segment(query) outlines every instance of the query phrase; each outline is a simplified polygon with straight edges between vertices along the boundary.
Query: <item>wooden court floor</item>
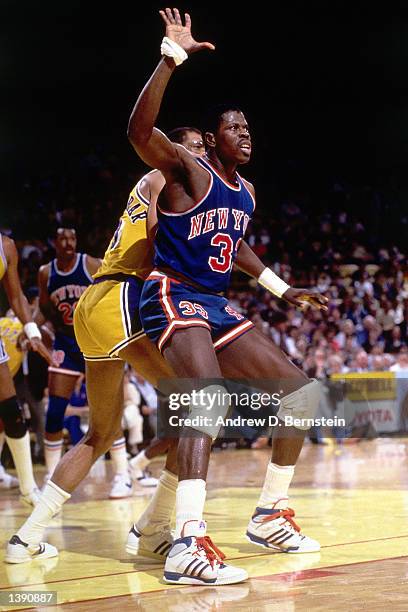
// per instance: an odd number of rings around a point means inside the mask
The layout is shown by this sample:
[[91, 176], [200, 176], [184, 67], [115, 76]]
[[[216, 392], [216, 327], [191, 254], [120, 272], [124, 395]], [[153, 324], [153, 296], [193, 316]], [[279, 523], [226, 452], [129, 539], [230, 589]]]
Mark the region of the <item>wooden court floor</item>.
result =
[[[364, 610], [408, 611], [408, 442], [401, 439], [377, 439], [348, 446], [315, 446], [308, 443], [304, 447], [292, 487], [290, 503], [303, 530], [321, 542], [321, 552], [301, 555], [271, 554], [249, 543], [244, 536], [247, 521], [256, 503], [269, 456], [269, 450], [225, 450], [212, 453], [206, 509], [210, 536], [231, 561], [249, 571], [250, 580], [237, 585], [214, 587], [169, 586], [162, 582], [162, 567], [138, 562], [124, 552], [124, 544], [129, 526], [147, 503], [150, 494], [140, 488], [130, 500], [107, 500], [111, 466], [103, 460], [97, 464], [48, 531], [48, 541], [60, 548], [59, 558], [13, 566], [3, 563], [4, 543], [27, 516], [27, 511], [20, 506], [16, 492], [0, 492], [1, 533], [0, 590], [57, 590], [59, 605], [25, 609], [75, 611], [79, 612], [120, 610], [186, 612], [224, 610], [295, 612], [299, 611]], [[152, 471], [158, 475], [163, 462], [156, 460]], [[37, 472], [38, 482], [42, 480], [43, 470]], [[2, 606], [2, 610], [23, 608]]]

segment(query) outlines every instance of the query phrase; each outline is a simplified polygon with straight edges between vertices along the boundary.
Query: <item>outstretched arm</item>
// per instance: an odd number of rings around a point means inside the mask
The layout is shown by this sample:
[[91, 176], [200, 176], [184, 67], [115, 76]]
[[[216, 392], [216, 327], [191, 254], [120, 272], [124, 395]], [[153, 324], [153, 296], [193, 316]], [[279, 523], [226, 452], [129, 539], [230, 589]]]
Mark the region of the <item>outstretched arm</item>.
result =
[[161, 131], [154, 127], [156, 122], [166, 87], [176, 66], [176, 62], [190, 54], [205, 48], [214, 49], [213, 45], [207, 42], [201, 43], [194, 40], [191, 33], [191, 20], [189, 15], [185, 13], [185, 24], [184, 26], [178, 9], [167, 9], [159, 12], [166, 26], [166, 37], [163, 41], [162, 48], [163, 56], [154, 72], [141, 93], [135, 105], [130, 118], [128, 128], [128, 136], [131, 143], [140, 157], [150, 166], [166, 172], [173, 171], [182, 164], [179, 154], [179, 148], [166, 137]]
[[29, 304], [22, 290], [18, 273], [18, 254], [13, 240], [3, 238], [3, 241], [5, 249], [5, 253], [7, 260], [7, 270], [3, 280], [4, 286], [10, 306], [17, 317], [24, 325], [32, 321], [32, 316]]
[[308, 289], [296, 289], [289, 286], [270, 269], [266, 267], [246, 242], [242, 241], [240, 245], [235, 263], [241, 270], [258, 281], [263, 286], [273, 294], [298, 307], [302, 307], [306, 301], [318, 309], [327, 310], [327, 298], [319, 293]]

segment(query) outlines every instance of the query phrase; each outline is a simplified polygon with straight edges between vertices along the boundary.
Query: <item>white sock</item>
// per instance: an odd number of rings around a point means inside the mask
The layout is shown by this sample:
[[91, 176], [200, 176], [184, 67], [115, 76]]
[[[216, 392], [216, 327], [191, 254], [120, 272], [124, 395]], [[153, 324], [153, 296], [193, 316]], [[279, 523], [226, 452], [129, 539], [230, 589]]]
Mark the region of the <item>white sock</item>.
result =
[[164, 469], [161, 475], [155, 492], [144, 512], [137, 521], [136, 526], [137, 530], [145, 535], [150, 535], [160, 530], [169, 526], [174, 509], [176, 498], [176, 494], [178, 482], [178, 476], [165, 469]]
[[144, 449], [135, 456], [129, 462], [132, 472], [133, 478], [141, 478], [143, 475], [143, 471], [147, 466], [151, 460], [146, 457]]
[[54, 440], [54, 441], [46, 439], [44, 441], [44, 448], [45, 460], [47, 471], [50, 477], [53, 473], [60, 460], [62, 455], [63, 440], [62, 438], [59, 440]]
[[125, 438], [123, 437], [114, 442], [110, 450], [110, 454], [112, 461], [115, 475], [121, 475], [125, 474], [128, 475], [128, 464], [126, 446]]
[[44, 488], [39, 501], [26, 521], [18, 531], [17, 534], [22, 541], [29, 544], [38, 544], [43, 538], [44, 532], [52, 518], [61, 508], [64, 502], [72, 496], [66, 492], [51, 481], [49, 481]]
[[257, 506], [264, 508], [276, 508], [283, 509], [287, 507], [288, 495], [288, 489], [291, 483], [294, 473], [295, 466], [280, 466], [270, 462], [268, 466], [263, 487]]
[[22, 495], [27, 495], [38, 487], [34, 479], [32, 462], [31, 458], [30, 439], [28, 430], [22, 438], [11, 438], [6, 435], [6, 439], [13, 458], [16, 469], [19, 482], [19, 485]]
[[187, 480], [179, 481], [176, 494], [176, 518], [175, 539], [180, 538], [184, 524], [188, 521], [201, 521], [203, 516], [204, 507], [206, 495], [206, 482], [201, 479], [191, 479]]

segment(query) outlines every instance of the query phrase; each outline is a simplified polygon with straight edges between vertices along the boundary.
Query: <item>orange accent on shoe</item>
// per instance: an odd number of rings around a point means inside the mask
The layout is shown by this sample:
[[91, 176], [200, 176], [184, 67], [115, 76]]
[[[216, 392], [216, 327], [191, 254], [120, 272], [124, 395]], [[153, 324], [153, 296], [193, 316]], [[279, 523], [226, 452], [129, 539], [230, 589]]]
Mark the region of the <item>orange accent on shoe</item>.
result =
[[285, 509], [280, 511], [272, 515], [267, 515], [262, 518], [261, 523], [265, 523], [269, 521], [277, 519], [281, 517], [291, 524], [292, 527], [299, 533], [301, 529], [293, 519], [295, 515], [294, 509], [288, 508]]
[[225, 559], [225, 554], [214, 544], [209, 536], [202, 537], [196, 537], [197, 547], [204, 550], [212, 568], [214, 567], [214, 562], [216, 561], [220, 563]]

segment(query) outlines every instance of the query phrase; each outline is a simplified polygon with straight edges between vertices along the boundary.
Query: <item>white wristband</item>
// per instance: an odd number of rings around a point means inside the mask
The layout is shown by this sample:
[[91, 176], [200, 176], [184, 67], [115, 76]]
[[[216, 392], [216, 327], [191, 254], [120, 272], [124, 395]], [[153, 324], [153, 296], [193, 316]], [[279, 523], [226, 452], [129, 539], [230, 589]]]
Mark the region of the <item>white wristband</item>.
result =
[[165, 36], [162, 41], [161, 46], [161, 54], [170, 57], [172, 57], [176, 65], [177, 66], [184, 62], [188, 57], [188, 56], [184, 49], [174, 41], [169, 38]]
[[41, 339], [41, 334], [40, 330], [35, 322], [29, 322], [24, 325], [24, 331], [26, 335], [29, 340], [36, 338]]
[[258, 278], [258, 283], [260, 284], [272, 293], [278, 297], [281, 298], [284, 293], [291, 287], [274, 273], [271, 269], [266, 267], [263, 271]]

